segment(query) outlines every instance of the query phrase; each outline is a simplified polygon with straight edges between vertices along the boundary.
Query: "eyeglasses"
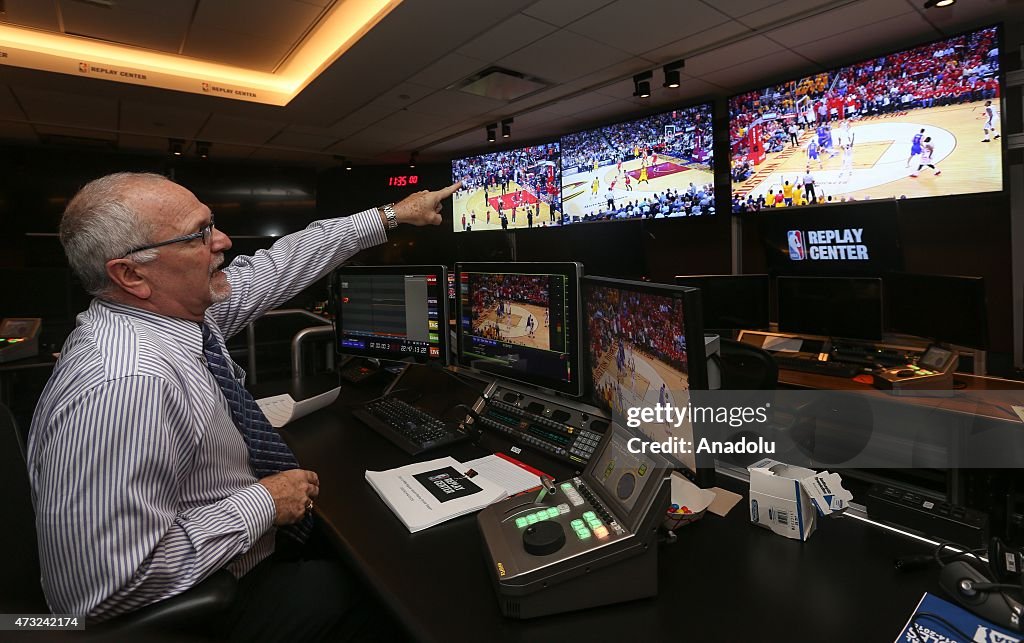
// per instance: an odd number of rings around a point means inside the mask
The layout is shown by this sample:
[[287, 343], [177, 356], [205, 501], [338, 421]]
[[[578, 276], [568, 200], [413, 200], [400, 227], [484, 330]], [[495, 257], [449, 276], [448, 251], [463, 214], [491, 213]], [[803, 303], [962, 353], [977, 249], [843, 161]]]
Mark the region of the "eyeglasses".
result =
[[135, 253], [176, 243], [185, 242], [201, 238], [205, 246], [209, 244], [215, 224], [212, 214], [210, 222], [204, 226], [197, 232], [181, 236], [168, 240], [152, 244], [137, 247], [132, 249], [125, 253], [122, 258], [124, 258]]

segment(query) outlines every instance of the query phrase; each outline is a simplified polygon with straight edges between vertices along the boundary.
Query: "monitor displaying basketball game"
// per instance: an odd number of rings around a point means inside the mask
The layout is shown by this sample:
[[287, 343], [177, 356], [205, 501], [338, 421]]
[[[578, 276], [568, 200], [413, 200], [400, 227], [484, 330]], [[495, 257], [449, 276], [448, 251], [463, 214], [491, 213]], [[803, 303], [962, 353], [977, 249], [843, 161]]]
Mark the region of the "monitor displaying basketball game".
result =
[[553, 142], [544, 144], [452, 160], [452, 180], [462, 182], [462, 188], [453, 195], [453, 229], [457, 232], [547, 227], [561, 224], [562, 210], [560, 195], [560, 172], [559, 143]]
[[579, 360], [580, 347], [578, 283], [583, 266], [570, 262], [540, 263], [456, 263], [458, 286], [458, 334], [459, 363], [463, 366], [491, 373], [538, 387], [576, 396], [582, 393]]
[[566, 223], [631, 219], [699, 216], [715, 214], [714, 193], [712, 103], [705, 103], [639, 119], [566, 135], [561, 138], [562, 164], [562, 197]]
[[734, 214], [808, 205], [844, 203], [874, 199], [897, 199], [942, 196], [1003, 190], [1002, 93], [999, 57], [1000, 28], [989, 27], [729, 98], [732, 210]]
[[[586, 327], [588, 384], [593, 402], [611, 412], [616, 422], [627, 423], [630, 409], [672, 406], [682, 408], [690, 404], [690, 391], [707, 389], [708, 385], [700, 296], [696, 288], [592, 277], [582, 279], [582, 296]], [[688, 420], [680, 423], [645, 422], [635, 427], [653, 442], [663, 442], [671, 438], [681, 438], [694, 445], [694, 424]], [[691, 471], [696, 473], [699, 467], [694, 452], [670, 456]]]

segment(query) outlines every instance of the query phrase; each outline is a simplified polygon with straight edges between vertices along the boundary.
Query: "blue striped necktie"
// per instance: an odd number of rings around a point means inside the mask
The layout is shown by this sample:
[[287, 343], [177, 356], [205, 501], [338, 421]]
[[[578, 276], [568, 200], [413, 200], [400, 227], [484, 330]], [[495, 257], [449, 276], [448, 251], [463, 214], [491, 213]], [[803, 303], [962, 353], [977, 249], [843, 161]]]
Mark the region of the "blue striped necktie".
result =
[[[239, 430], [248, 449], [250, 463], [254, 473], [258, 479], [284, 471], [300, 467], [292, 451], [268, 421], [252, 396], [233, 375], [233, 370], [224, 355], [223, 344], [206, 323], [202, 324], [203, 350], [207, 365], [227, 400], [234, 423]], [[281, 531], [304, 543], [312, 530], [312, 516], [307, 514], [303, 520], [296, 524], [283, 527]]]

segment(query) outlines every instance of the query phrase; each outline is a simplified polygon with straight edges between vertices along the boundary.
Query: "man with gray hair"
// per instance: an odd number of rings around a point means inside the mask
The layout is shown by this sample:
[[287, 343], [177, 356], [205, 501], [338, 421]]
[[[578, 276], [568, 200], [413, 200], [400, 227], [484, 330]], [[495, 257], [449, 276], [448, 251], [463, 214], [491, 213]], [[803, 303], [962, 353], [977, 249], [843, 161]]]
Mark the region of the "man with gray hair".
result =
[[277, 530], [303, 543], [310, 533], [312, 505], [320, 490], [317, 474], [300, 468], [289, 448], [265, 420], [244, 388], [244, 373], [229, 357], [223, 342], [264, 313], [276, 307], [362, 249], [382, 243], [397, 224], [438, 225], [442, 202], [460, 186], [413, 194], [402, 201], [337, 219], [318, 221], [250, 257], [239, 257], [220, 270], [231, 240], [215, 226], [213, 212], [186, 189], [159, 175], [119, 173], [89, 182], [68, 204], [60, 225], [60, 238], [72, 268], [94, 300], [78, 320], [35, 410], [29, 437], [28, 460], [39, 543], [43, 590], [54, 613], [83, 614], [100, 621], [179, 594], [224, 567], [240, 578], [239, 597], [224, 623], [231, 638], [305, 639], [334, 638], [343, 629], [356, 593], [351, 577], [336, 561], [271, 559]]

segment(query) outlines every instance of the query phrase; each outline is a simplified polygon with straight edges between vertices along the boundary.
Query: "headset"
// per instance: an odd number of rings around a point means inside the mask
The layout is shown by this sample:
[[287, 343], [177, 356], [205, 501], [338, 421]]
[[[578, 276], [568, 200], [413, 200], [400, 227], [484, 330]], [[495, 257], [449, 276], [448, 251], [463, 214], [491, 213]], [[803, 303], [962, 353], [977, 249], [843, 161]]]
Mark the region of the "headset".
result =
[[[946, 593], [962, 606], [977, 615], [999, 626], [1015, 632], [1024, 632], [1024, 601], [1024, 553], [1020, 550], [1006, 545], [997, 537], [993, 537], [987, 549], [973, 549], [964, 546], [947, 542], [940, 543], [931, 555], [905, 557], [897, 560], [895, 566], [897, 570], [905, 571], [936, 563], [940, 568], [939, 584]], [[980, 555], [987, 552], [988, 558], [987, 565]], [[913, 621], [920, 617], [932, 616], [924, 614], [915, 614]]]

